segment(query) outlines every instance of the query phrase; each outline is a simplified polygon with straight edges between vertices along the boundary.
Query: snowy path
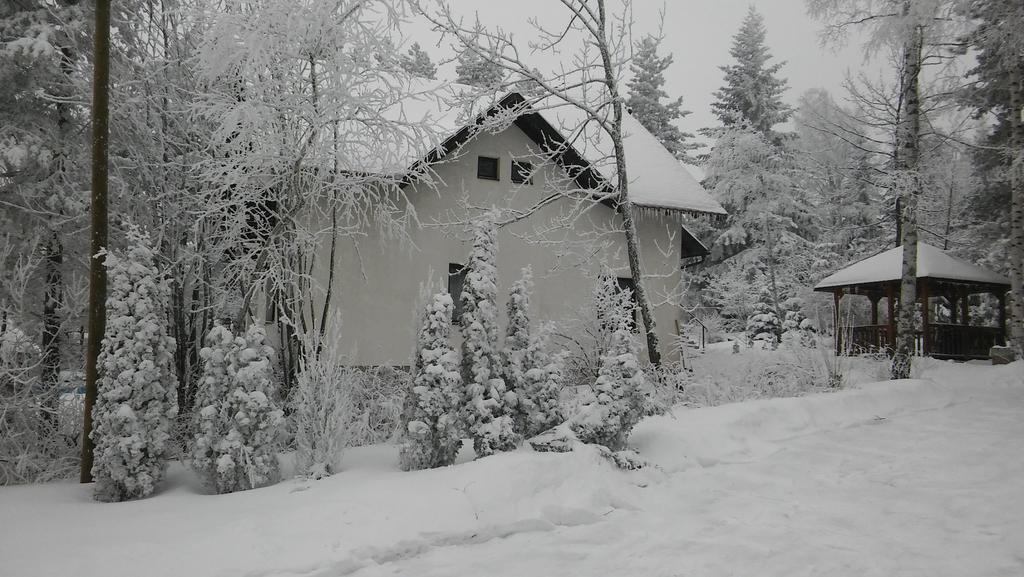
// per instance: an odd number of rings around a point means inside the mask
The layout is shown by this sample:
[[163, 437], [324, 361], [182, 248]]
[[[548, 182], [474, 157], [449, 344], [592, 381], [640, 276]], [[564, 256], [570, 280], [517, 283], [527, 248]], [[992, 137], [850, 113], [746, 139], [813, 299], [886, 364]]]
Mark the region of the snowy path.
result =
[[841, 392], [675, 411], [678, 418], [657, 417], [641, 422], [630, 441], [659, 468], [627, 473], [614, 469], [592, 451], [544, 455], [525, 449], [454, 466], [412, 473], [397, 471], [396, 448], [385, 444], [346, 452], [346, 470], [323, 481], [289, 479], [268, 488], [221, 496], [203, 495], [193, 474], [176, 464], [158, 495], [135, 502], [110, 504], [92, 502], [89, 487], [70, 482], [0, 488], [0, 577], [226, 577], [531, 576], [738, 576], [1024, 577], [1024, 363], [1002, 367], [923, 362], [922, 381], [873, 383]]
[[[353, 574], [359, 576], [397, 575], [438, 576], [467, 575], [648, 575], [653, 576], [714, 575], [845, 576], [1024, 576], [1024, 388], [975, 392], [942, 408], [909, 413], [781, 442], [777, 452], [747, 463], [718, 465], [679, 472], [647, 490], [639, 511], [617, 510], [598, 523], [543, 532], [524, 533], [475, 545], [437, 547], [415, 557], [369, 567]], [[328, 568], [314, 575], [341, 574]]]

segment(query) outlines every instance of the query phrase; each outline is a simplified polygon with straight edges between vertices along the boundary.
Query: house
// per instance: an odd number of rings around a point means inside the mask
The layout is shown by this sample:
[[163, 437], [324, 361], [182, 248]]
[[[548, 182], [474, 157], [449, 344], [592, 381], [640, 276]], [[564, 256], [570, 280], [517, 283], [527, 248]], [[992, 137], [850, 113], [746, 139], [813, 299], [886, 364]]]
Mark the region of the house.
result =
[[[479, 115], [460, 118], [435, 97], [407, 102], [402, 115], [430, 114], [442, 129], [443, 140], [409, 158], [415, 177], [408, 180], [396, 202], [400, 212], [412, 216], [402, 242], [372, 225], [336, 247], [334, 281], [328, 284], [331, 251], [319, 250], [313, 276], [325, 293], [330, 284], [331, 307], [341, 312], [342, 326], [332, 336], [357, 365], [408, 364], [414, 346], [417, 309], [427, 291], [447, 290], [458, 292], [461, 272], [470, 251], [468, 225], [490, 208], [499, 208], [500, 227], [497, 260], [500, 308], [503, 314], [508, 290], [524, 266], [531, 265], [535, 284], [531, 304], [531, 319], [567, 322], [588, 304], [598, 274], [614, 273], [624, 287], [631, 283], [620, 219], [609, 199], [615, 177], [610, 145], [589, 126], [583, 134], [571, 132], [565, 127], [582, 125], [570, 110], [530, 108], [521, 94], [513, 92], [491, 102]], [[726, 213], [667, 150], [631, 116], [624, 118], [625, 143], [631, 190], [641, 246], [641, 258], [661, 340], [669, 359], [676, 325], [684, 259], [690, 261], [708, 252], [684, 227], [685, 218], [720, 218]]]

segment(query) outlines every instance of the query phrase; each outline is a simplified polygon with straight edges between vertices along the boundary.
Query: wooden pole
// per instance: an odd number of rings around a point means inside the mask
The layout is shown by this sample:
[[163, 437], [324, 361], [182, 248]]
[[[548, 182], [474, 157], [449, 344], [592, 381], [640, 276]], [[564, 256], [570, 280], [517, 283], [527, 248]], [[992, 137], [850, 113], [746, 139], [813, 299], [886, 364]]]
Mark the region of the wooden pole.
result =
[[922, 307], [923, 335], [922, 349], [921, 353], [923, 357], [932, 353], [932, 339], [930, 305], [929, 283], [926, 278], [919, 279], [920, 287], [920, 299]]
[[834, 290], [834, 327], [835, 339], [836, 355], [838, 356], [842, 354], [842, 332], [840, 310], [840, 304], [842, 296], [842, 288]]
[[1000, 333], [998, 341], [1001, 346], [1005, 346], [1007, 342], [1007, 314], [1006, 312], [1007, 296], [1006, 292], [1000, 292], [996, 294], [999, 302], [999, 319], [998, 317]]
[[80, 483], [93, 482], [92, 472], [94, 443], [91, 438], [92, 426], [92, 409], [98, 395], [98, 358], [105, 329], [105, 308], [107, 277], [104, 259], [98, 256], [108, 245], [108, 209], [107, 204], [108, 170], [109, 100], [108, 86], [109, 74], [110, 0], [96, 0], [94, 42], [93, 97], [91, 113], [92, 125], [92, 166], [90, 270], [88, 316], [89, 322], [85, 374], [85, 395], [83, 413], [83, 437], [80, 470]]
[[895, 297], [895, 290], [893, 284], [890, 283], [886, 285], [888, 324], [888, 334], [887, 345], [890, 349], [894, 348], [896, 332], [895, 319], [896, 315], [895, 312], [896, 308]]
[[970, 294], [966, 287], [961, 289], [961, 304], [962, 308], [960, 318], [962, 325], [966, 326], [970, 324], [969, 299]]
[[872, 345], [876, 351], [881, 346], [881, 332], [879, 328], [879, 315], [878, 306], [882, 295], [878, 293], [870, 293], [869, 298], [871, 305], [871, 323], [872, 327], [871, 331], [872, 337]]

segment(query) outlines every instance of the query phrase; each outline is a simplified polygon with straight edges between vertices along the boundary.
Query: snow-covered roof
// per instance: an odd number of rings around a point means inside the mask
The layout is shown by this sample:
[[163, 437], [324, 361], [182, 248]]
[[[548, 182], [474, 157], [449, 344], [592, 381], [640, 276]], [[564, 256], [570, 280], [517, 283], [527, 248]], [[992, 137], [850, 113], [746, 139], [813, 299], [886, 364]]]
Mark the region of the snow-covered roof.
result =
[[[942, 250], [920, 241], [918, 247], [917, 277], [995, 285], [1010, 285], [1009, 278], [948, 254]], [[902, 276], [903, 247], [896, 247], [853, 264], [825, 278], [814, 287], [815, 290], [824, 290], [832, 288], [879, 283], [900, 280]]]
[[[710, 196], [684, 166], [648, 131], [633, 117], [626, 112], [623, 121], [624, 143], [632, 203], [641, 206], [719, 215], [726, 215], [724, 208]], [[380, 162], [369, 155], [370, 164], [363, 169], [369, 171], [400, 171], [422, 161], [465, 128], [475, 123], [478, 117], [491, 107], [518, 93], [493, 94], [478, 98], [468, 107], [465, 102], [474, 89], [449, 83], [423, 87], [422, 91], [397, 103], [386, 111], [386, 115], [398, 121], [430, 123], [434, 133], [424, 138], [420, 146], [411, 146], [397, 156], [405, 166], [374, 166]], [[611, 140], [606, 133], [587, 121], [585, 113], [572, 106], [548, 106], [543, 103], [535, 108], [524, 110], [523, 114], [535, 113], [560, 134], [607, 183], [615, 183], [617, 173]]]
[[[727, 214], [724, 208], [712, 198], [683, 165], [631, 114], [624, 112], [622, 127], [631, 201], [636, 205], [722, 215]], [[614, 161], [613, 143], [606, 131], [595, 129], [586, 131], [585, 137], [572, 140], [574, 148], [610, 183], [615, 183], [617, 178], [617, 167]], [[588, 118], [579, 108], [567, 106], [541, 109], [539, 113], [550, 124], [568, 138], [578, 131]]]

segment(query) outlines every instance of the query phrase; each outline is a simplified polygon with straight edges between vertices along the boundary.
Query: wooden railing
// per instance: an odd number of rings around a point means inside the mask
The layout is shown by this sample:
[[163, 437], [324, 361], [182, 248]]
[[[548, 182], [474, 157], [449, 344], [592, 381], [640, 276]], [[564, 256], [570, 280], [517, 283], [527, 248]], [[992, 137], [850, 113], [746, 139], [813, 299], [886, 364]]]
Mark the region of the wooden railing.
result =
[[890, 338], [888, 325], [863, 325], [861, 326], [855, 326], [847, 329], [849, 343], [844, 343], [842, 348], [855, 354], [888, 350], [893, 346]]
[[[929, 324], [928, 346], [926, 351], [924, 331], [917, 331], [914, 354], [924, 354], [941, 358], [988, 358], [990, 347], [1003, 343], [1003, 335], [1000, 329], [995, 327], [969, 326], [954, 324]], [[892, 350], [893, 346], [889, 325], [864, 325], [847, 328], [841, 348], [854, 354]]]
[[994, 327], [972, 326], [949, 324], [933, 324], [929, 326], [930, 336], [930, 355], [938, 357], [961, 358], [989, 358], [989, 351], [992, 346], [1003, 343], [1003, 334], [1000, 328]]

